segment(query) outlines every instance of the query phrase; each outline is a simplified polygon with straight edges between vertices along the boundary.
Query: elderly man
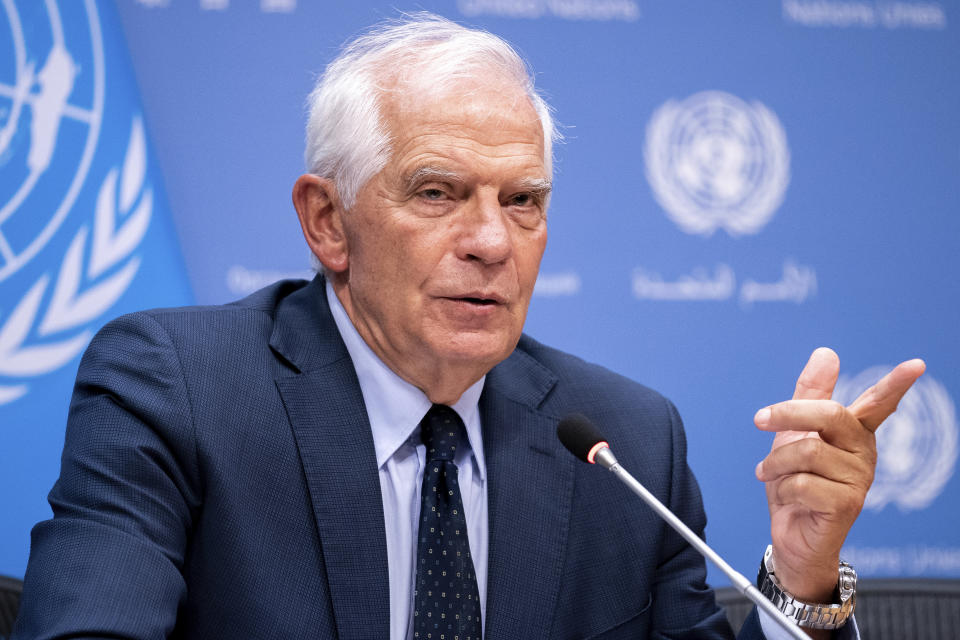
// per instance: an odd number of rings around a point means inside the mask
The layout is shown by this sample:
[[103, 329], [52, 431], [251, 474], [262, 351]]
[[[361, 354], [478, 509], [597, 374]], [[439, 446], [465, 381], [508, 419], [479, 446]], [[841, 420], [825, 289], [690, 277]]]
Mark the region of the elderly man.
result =
[[[672, 405], [651, 390], [538, 343], [521, 333], [547, 236], [546, 214], [551, 182], [552, 119], [521, 59], [500, 39], [426, 14], [375, 30], [351, 44], [328, 68], [312, 95], [306, 159], [311, 172], [297, 180], [292, 196], [307, 243], [325, 273], [311, 282], [281, 282], [233, 305], [136, 313], [109, 324], [93, 341], [81, 365], [68, 426], [61, 476], [50, 495], [55, 517], [35, 527], [17, 638], [88, 637], [177, 638], [724, 638], [732, 635], [706, 584], [702, 558], [644, 507], [564, 451], [554, 436], [559, 418], [576, 410], [602, 425], [627, 467], [698, 532], [705, 526], [698, 488], [686, 464], [683, 429]], [[838, 584], [838, 551], [863, 502], [875, 465], [874, 431], [924, 367], [918, 360], [902, 364], [848, 409], [828, 400], [839, 369], [834, 353], [818, 349], [801, 374], [794, 399], [758, 411], [757, 426], [776, 433], [773, 450], [756, 471], [768, 487], [775, 580], [797, 600], [830, 608]], [[774, 637], [775, 625], [752, 616], [742, 637]]]

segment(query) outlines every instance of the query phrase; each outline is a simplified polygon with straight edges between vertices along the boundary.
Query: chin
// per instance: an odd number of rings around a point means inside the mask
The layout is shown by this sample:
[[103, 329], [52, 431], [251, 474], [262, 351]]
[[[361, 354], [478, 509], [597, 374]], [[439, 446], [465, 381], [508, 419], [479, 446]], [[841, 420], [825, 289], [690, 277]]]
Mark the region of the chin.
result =
[[514, 349], [519, 338], [519, 334], [515, 339], [507, 339], [501, 336], [496, 336], [470, 334], [451, 337], [445, 340], [440, 340], [437, 346], [442, 359], [452, 362], [456, 361], [470, 363], [484, 364], [489, 369], [508, 357]]

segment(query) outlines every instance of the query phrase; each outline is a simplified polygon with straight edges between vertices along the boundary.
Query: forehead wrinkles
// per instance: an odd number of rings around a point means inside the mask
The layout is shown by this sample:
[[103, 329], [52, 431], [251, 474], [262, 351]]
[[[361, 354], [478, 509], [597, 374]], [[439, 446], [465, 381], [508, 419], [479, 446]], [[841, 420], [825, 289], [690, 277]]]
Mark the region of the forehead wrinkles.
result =
[[394, 82], [380, 94], [381, 114], [390, 136], [390, 157], [380, 176], [399, 190], [412, 187], [410, 178], [420, 167], [440, 168], [458, 180], [499, 181], [507, 176], [513, 181], [547, 181], [542, 124], [532, 103], [521, 86], [501, 80], [483, 81], [474, 79], [470, 82], [460, 81], [442, 91], [423, 82]]
[[449, 164], [448, 170], [460, 172], [469, 167], [481, 171], [485, 168], [533, 173], [538, 177], [545, 177], [543, 138], [541, 129], [531, 106], [532, 121], [507, 112], [499, 107], [471, 105], [469, 109], [461, 109], [459, 105], [455, 108], [424, 108], [399, 115], [392, 123], [392, 151], [390, 164], [402, 173], [408, 174], [422, 166], [439, 166]]
[[550, 182], [543, 166], [539, 148], [534, 145], [518, 143], [493, 147], [483, 146], [468, 143], [460, 144], [443, 137], [438, 145], [424, 144], [421, 136], [407, 153], [399, 149], [392, 163], [393, 170], [385, 176], [400, 187], [412, 187], [425, 181], [456, 183], [468, 182], [509, 184], [513, 188], [541, 188]]

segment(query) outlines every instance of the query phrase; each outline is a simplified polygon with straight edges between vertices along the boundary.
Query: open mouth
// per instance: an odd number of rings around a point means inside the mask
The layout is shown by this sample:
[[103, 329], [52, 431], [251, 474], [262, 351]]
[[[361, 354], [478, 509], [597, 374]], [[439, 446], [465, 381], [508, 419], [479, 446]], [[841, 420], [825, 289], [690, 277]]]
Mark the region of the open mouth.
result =
[[460, 298], [458, 299], [472, 304], [488, 306], [486, 305], [494, 305], [498, 304], [496, 300], [483, 298], [469, 297]]

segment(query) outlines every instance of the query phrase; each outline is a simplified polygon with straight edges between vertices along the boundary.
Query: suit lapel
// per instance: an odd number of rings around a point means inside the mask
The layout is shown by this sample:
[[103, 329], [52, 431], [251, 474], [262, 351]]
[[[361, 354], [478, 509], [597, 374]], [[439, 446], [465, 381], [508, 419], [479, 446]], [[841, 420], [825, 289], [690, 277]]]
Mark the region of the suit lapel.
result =
[[556, 437], [557, 418], [538, 408], [556, 381], [555, 376], [523, 352], [517, 351], [488, 375], [481, 403], [488, 485], [490, 539], [489, 543], [486, 640], [549, 638], [560, 586], [573, 491], [574, 458], [563, 450]]
[[[329, 312], [321, 277], [314, 282], [287, 297], [278, 308], [271, 348], [294, 368], [294, 375], [275, 380], [289, 417], [300, 454], [320, 538], [339, 639], [389, 638], [389, 581], [382, 502], [372, 436], [355, 371]], [[575, 459], [563, 450], [555, 435], [558, 418], [539, 408], [557, 380], [554, 374], [520, 350], [489, 372], [480, 404], [488, 484], [489, 534], [486, 639], [549, 638], [559, 592], [572, 498]]]
[[295, 375], [278, 378], [276, 384], [285, 405], [301, 459], [318, 530], [334, 614], [340, 640], [389, 636], [389, 582], [383, 511], [374, 445], [361, 392], [352, 363], [329, 313], [322, 279], [318, 279], [285, 299], [278, 309], [271, 347], [299, 372]]

